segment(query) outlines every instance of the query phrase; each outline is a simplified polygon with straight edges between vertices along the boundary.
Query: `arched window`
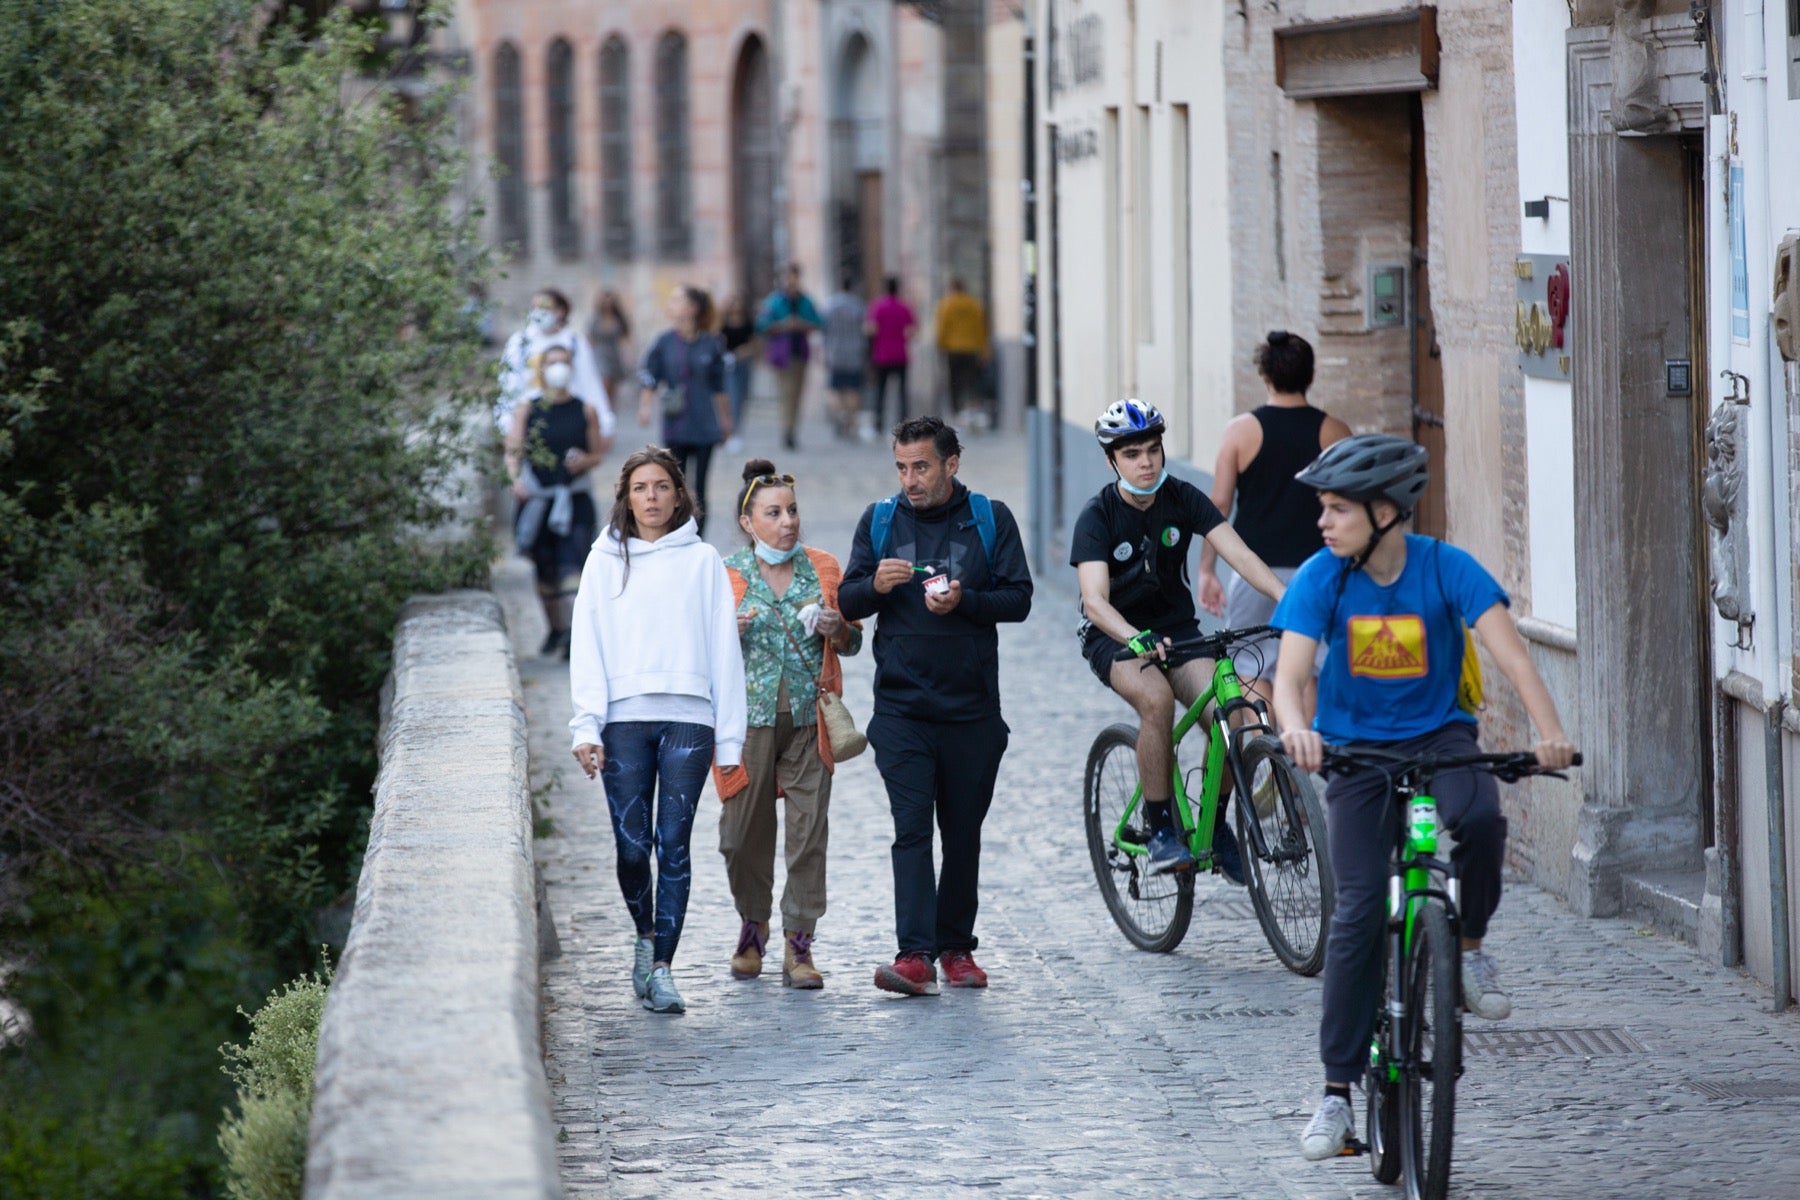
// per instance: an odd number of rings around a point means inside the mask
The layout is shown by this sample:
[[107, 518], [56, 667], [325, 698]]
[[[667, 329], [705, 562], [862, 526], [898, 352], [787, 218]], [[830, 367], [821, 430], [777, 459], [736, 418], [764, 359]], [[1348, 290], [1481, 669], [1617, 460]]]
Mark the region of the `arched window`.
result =
[[559, 258], [569, 259], [579, 257], [580, 235], [575, 177], [574, 54], [569, 42], [559, 38], [550, 44], [546, 65], [548, 197], [552, 249]]
[[629, 261], [634, 251], [634, 228], [632, 210], [631, 94], [629, 50], [623, 38], [614, 35], [601, 46], [599, 64], [600, 98], [600, 145], [603, 252], [607, 258], [617, 261]]
[[691, 202], [689, 176], [688, 85], [687, 43], [681, 33], [670, 31], [658, 43], [655, 68], [657, 159], [658, 176], [657, 247], [660, 258], [681, 260], [692, 256]]
[[496, 215], [499, 241], [509, 252], [517, 253], [527, 245], [528, 231], [524, 154], [523, 108], [520, 55], [511, 43], [502, 43], [494, 53], [494, 155], [498, 166]]

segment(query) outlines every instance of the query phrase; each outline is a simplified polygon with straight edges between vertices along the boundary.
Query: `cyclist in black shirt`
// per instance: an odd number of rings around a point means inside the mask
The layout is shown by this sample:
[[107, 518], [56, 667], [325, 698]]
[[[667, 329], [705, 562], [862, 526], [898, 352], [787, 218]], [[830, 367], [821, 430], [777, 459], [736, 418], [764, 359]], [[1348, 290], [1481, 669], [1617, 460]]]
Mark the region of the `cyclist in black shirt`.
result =
[[[1164, 418], [1154, 406], [1131, 398], [1114, 403], [1095, 423], [1095, 434], [1118, 478], [1085, 506], [1074, 526], [1069, 560], [1078, 572], [1084, 618], [1080, 630], [1084, 654], [1096, 676], [1130, 703], [1139, 716], [1138, 767], [1152, 835], [1147, 866], [1154, 874], [1191, 868], [1195, 860], [1173, 828], [1171, 742], [1177, 700], [1189, 705], [1211, 679], [1212, 663], [1170, 647], [1200, 635], [1187, 567], [1191, 539], [1196, 533], [1257, 590], [1278, 601], [1284, 585], [1233, 530], [1207, 495], [1189, 483], [1168, 476], [1163, 446]], [[1234, 883], [1243, 882], [1236, 843], [1225, 821], [1215, 831], [1216, 861]], [[1142, 658], [1159, 659], [1168, 669], [1150, 672], [1142, 661], [1114, 662], [1115, 654], [1128, 645]]]

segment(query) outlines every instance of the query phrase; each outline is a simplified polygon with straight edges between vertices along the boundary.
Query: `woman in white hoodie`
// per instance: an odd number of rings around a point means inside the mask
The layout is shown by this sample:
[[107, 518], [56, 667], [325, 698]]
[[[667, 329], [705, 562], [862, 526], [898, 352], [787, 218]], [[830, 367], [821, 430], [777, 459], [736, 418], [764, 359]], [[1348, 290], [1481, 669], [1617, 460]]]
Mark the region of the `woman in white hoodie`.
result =
[[[573, 754], [589, 778], [602, 777], [615, 835], [618, 879], [635, 929], [633, 990], [654, 1012], [681, 1013], [685, 1008], [669, 969], [683, 924], [691, 879], [690, 839], [699, 796], [713, 761], [726, 768], [739, 764], [746, 732], [746, 692], [733, 595], [721, 558], [698, 536], [694, 502], [675, 458], [661, 447], [646, 447], [627, 458], [616, 485], [613, 513], [583, 571], [572, 620], [571, 672]], [[657, 860], [653, 890], [650, 862], [653, 850]]]

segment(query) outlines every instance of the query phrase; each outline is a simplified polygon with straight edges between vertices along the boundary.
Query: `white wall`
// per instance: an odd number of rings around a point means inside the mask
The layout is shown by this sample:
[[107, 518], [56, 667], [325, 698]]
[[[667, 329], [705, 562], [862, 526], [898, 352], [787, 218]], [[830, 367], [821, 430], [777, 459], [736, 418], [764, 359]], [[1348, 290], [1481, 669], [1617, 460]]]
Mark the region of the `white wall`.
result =
[[[1568, 10], [1563, 0], [1513, 0], [1513, 27], [1519, 193], [1520, 248], [1524, 253], [1570, 254], [1566, 43]], [[1528, 502], [1531, 616], [1572, 630], [1576, 627], [1572, 383], [1526, 376], [1524, 382]], [[1549, 220], [1523, 217], [1523, 201], [1560, 197], [1549, 202]]]

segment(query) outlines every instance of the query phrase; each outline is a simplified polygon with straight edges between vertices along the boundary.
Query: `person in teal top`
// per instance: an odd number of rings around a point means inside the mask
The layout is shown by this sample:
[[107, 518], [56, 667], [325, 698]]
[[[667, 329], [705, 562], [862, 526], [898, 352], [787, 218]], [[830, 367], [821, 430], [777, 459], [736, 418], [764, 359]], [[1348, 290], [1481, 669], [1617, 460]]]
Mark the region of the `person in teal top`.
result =
[[[1271, 621], [1283, 631], [1275, 683], [1275, 712], [1285, 750], [1303, 772], [1320, 770], [1324, 742], [1373, 744], [1400, 756], [1477, 754], [1477, 717], [1458, 706], [1466, 622], [1516, 691], [1539, 734], [1534, 750], [1541, 766], [1555, 770], [1569, 766], [1576, 752], [1510, 615], [1505, 591], [1474, 558], [1456, 547], [1403, 530], [1428, 482], [1428, 452], [1408, 439], [1363, 434], [1336, 442], [1294, 478], [1319, 492], [1324, 547], [1301, 564]], [[1386, 917], [1387, 864], [1398, 814], [1385, 773], [1372, 769], [1333, 774], [1326, 792], [1329, 846], [1336, 884], [1323, 976], [1320, 1052], [1325, 1074], [1325, 1097], [1300, 1139], [1303, 1157], [1319, 1161], [1340, 1154], [1353, 1127], [1348, 1088], [1363, 1075], [1381, 992], [1381, 936]], [[1460, 892], [1463, 1000], [1468, 1009], [1484, 1019], [1506, 1018], [1512, 1008], [1482, 942], [1501, 896], [1507, 826], [1492, 774], [1459, 768], [1436, 773], [1432, 785], [1440, 816], [1454, 837]], [[1302, 697], [1321, 642], [1327, 647], [1314, 721], [1307, 724]]]
[[785, 945], [782, 978], [785, 986], [814, 990], [824, 983], [810, 955], [817, 922], [826, 910], [826, 849], [833, 764], [829, 738], [818, 721], [817, 702], [821, 686], [842, 694], [839, 654], [856, 654], [862, 646], [862, 630], [839, 613], [837, 590], [842, 571], [833, 555], [802, 544], [793, 476], [776, 474], [773, 464], [760, 458], [746, 464], [737, 506], [739, 523], [751, 543], [724, 562], [735, 595], [747, 693], [748, 729], [741, 769], [716, 774], [717, 789], [725, 805], [720, 821], [720, 849], [742, 925], [730, 972], [740, 980], [760, 975], [771, 921], [777, 803], [785, 796], [786, 882], [781, 901]]
[[797, 428], [810, 351], [810, 334], [823, 328], [823, 321], [813, 299], [801, 289], [801, 269], [798, 263], [789, 263], [783, 271], [782, 285], [765, 299], [755, 322], [756, 331], [764, 340], [766, 361], [776, 375], [781, 403], [785, 447], [789, 450], [797, 449]]

